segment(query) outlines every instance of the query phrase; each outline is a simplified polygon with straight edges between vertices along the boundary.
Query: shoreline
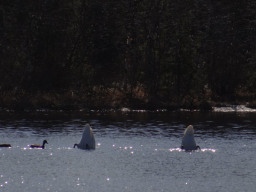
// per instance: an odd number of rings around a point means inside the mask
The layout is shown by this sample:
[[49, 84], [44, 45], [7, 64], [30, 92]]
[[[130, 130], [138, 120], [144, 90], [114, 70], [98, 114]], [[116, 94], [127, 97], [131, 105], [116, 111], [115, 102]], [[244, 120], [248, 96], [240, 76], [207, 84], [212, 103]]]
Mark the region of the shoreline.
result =
[[16, 93], [12, 92], [0, 92], [0, 111], [73, 111], [84, 111], [88, 112], [99, 111], [110, 111], [133, 112], [153, 111], [157, 112], [166, 111], [189, 111], [212, 112], [256, 112], [255, 101], [249, 102], [242, 98], [233, 102], [221, 101], [214, 101], [209, 97], [204, 96], [200, 98], [191, 96], [186, 99], [180, 100], [173, 98], [171, 101], [167, 99], [150, 99], [145, 93], [141, 94], [133, 94], [132, 98], [126, 93], [115, 90], [111, 92], [107, 89], [96, 92], [76, 91], [78, 92], [68, 90], [60, 92], [55, 91], [43, 92], [40, 91], [31, 93], [25, 91]]
[[113, 112], [130, 113], [152, 113], [173, 112], [187, 112], [214, 113], [256, 113], [256, 109], [247, 107], [244, 105], [229, 105], [231, 106], [213, 107], [212, 106], [212, 110], [206, 110], [208, 111], [197, 109], [185, 109], [187, 108], [171, 109], [162, 108], [154, 109], [134, 109], [126, 107], [118, 108], [106, 108], [98, 109], [100, 108], [95, 109], [83, 108], [74, 108], [66, 109], [68, 108], [62, 109], [45, 108], [29, 109], [30, 108], [22, 109], [15, 109], [1, 108], [0, 106], [0, 113], [6, 113], [4, 112], [11, 113], [18, 113], [22, 112], [26, 113], [26, 112], [30, 113], [33, 112], [37, 113], [52, 112], [58, 112], [56, 113], [66, 112], [83, 113], [81, 112], [90, 113], [109, 113]]

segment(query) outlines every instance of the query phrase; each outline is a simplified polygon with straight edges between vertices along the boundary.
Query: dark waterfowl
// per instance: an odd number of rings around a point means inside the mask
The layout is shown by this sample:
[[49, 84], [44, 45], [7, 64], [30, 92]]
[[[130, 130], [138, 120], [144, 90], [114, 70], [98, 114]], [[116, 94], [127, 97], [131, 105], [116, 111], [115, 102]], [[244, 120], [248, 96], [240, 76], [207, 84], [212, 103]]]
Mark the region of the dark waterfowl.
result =
[[86, 124], [83, 134], [82, 138], [79, 144], [74, 144], [74, 148], [76, 147], [80, 149], [84, 149], [88, 150], [91, 149], [95, 149], [95, 140], [92, 129], [89, 124]]
[[182, 139], [181, 149], [183, 149], [187, 151], [191, 151], [196, 150], [201, 148], [197, 145], [196, 144], [194, 137], [194, 129], [192, 125], [190, 125], [185, 129], [183, 138]]
[[11, 147], [11, 144], [0, 144], [0, 147]]
[[[182, 144], [181, 148], [182, 150], [191, 151], [193, 151], [189, 149], [186, 149]], [[198, 150], [199, 149], [200, 150], [201, 149], [200, 146], [197, 145], [195, 149], [192, 149], [194, 150]]]
[[30, 145], [30, 148], [39, 148], [44, 149], [45, 148], [45, 144], [48, 144], [47, 140], [44, 140], [42, 145], [38, 145], [34, 144]]
[[[83, 149], [89, 149], [87, 150], [91, 149], [87, 143]], [[77, 147], [78, 148], [83, 148], [78, 144], [74, 144], [74, 147], [73, 148]]]

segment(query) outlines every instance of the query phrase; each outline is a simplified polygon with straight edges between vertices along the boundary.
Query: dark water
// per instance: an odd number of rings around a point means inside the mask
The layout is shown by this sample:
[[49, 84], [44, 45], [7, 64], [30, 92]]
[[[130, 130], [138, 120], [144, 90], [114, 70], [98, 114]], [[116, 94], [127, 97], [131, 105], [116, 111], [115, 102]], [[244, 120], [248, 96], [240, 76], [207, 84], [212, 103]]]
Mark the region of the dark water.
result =
[[90, 112], [92, 113], [74, 112], [67, 113], [61, 112], [39, 112], [35, 113], [0, 113], [0, 127], [1, 135], [5, 135], [9, 137], [14, 137], [18, 136], [23, 137], [35, 135], [36, 136], [40, 136], [58, 134], [77, 134], [77, 131], [81, 131], [86, 123], [90, 123], [93, 126], [95, 134], [103, 136], [105, 135], [118, 136], [116, 137], [128, 135], [159, 137], [180, 137], [187, 125], [191, 124], [195, 127], [197, 136], [200, 137], [211, 137], [215, 136], [227, 138], [240, 137], [250, 137], [255, 136], [256, 117], [256, 113], [212, 113], [190, 112], [130, 112], [126, 113], [120, 112]]
[[[54, 112], [18, 113], [6, 112], [0, 114], [0, 143], [11, 143], [13, 147], [0, 149], [0, 191], [127, 191], [253, 191], [256, 186], [255, 182], [256, 176], [256, 145], [255, 141], [256, 133], [256, 113], [211, 113], [189, 112], [95, 112], [80, 112]], [[94, 131], [97, 146], [95, 151], [85, 151], [72, 148], [74, 143], [79, 142], [85, 123], [90, 123]], [[185, 127], [191, 123], [195, 129], [195, 137], [197, 144], [201, 146], [201, 151], [189, 153], [184, 152], [179, 149]], [[47, 139], [49, 143], [44, 150], [35, 150], [29, 149], [28, 145], [34, 143], [42, 144], [43, 139]]]

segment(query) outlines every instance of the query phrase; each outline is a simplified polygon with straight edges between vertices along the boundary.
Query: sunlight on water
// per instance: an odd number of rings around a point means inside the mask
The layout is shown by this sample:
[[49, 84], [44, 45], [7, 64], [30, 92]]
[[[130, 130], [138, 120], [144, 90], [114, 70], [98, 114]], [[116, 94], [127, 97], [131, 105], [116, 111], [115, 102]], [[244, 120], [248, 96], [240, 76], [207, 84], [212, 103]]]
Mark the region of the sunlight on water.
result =
[[171, 152], [176, 151], [180, 152], [183, 151], [181, 148], [172, 148], [168, 150]]
[[[209, 151], [215, 153], [216, 151], [216, 149], [214, 149], [202, 148], [201, 150], [191, 151], [194, 152], [205, 152]], [[171, 152], [176, 151], [181, 152], [185, 152], [185, 150], [183, 150], [180, 148], [170, 148], [169, 151]], [[156, 151], [158, 150], [156, 149], [155, 149]]]
[[[195, 126], [196, 130], [195, 139], [201, 150], [186, 152], [180, 149], [181, 141], [185, 126], [179, 118], [171, 121], [163, 119], [152, 120], [151, 115], [148, 121], [137, 121], [130, 116], [122, 121], [105, 123], [102, 119], [92, 119], [96, 142], [96, 150], [81, 150], [73, 147], [76, 142], [80, 140], [84, 125], [88, 121], [76, 119], [69, 122], [51, 121], [36, 120], [34, 124], [23, 119], [18, 121], [17, 125], [11, 122], [9, 127], [7, 122], [0, 125], [0, 143], [11, 143], [13, 148], [0, 148], [0, 191], [6, 192], [13, 191], [61, 191], [77, 192], [88, 191], [105, 191], [118, 192], [122, 191], [135, 192], [142, 192], [147, 191], [151, 192], [166, 191], [178, 192], [183, 191], [195, 192], [200, 191], [254, 191], [256, 175], [255, 148], [256, 148], [255, 137], [256, 133], [255, 129], [254, 118], [245, 117], [241, 122], [233, 122], [237, 117], [228, 118], [223, 122], [218, 122], [209, 118], [195, 120]], [[43, 149], [32, 149], [28, 146], [32, 143], [41, 143], [46, 138], [49, 144]], [[29, 125], [28, 128], [22, 124]], [[59, 122], [59, 127], [55, 125]]]
[[209, 151], [215, 153], [216, 151], [216, 149], [210, 149], [205, 148], [201, 149], [202, 152], [206, 152]]

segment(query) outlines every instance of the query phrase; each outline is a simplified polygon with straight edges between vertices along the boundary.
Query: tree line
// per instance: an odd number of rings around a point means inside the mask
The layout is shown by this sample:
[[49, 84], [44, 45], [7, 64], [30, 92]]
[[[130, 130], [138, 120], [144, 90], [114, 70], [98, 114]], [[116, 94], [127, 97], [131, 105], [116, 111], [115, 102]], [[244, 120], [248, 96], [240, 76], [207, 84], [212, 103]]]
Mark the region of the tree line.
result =
[[251, 101], [255, 98], [256, 74], [256, 2], [252, 0], [244, 1], [214, 0], [192, 0], [188, 1], [172, 0], [64, 0], [17, 0], [7, 1], [1, 0], [0, 8], [0, 92], [27, 92], [31, 93], [70, 90], [79, 93], [105, 93], [112, 91], [113, 96], [119, 94], [129, 101], [166, 105], [174, 103], [189, 105], [200, 101], [234, 101], [238, 100]]

